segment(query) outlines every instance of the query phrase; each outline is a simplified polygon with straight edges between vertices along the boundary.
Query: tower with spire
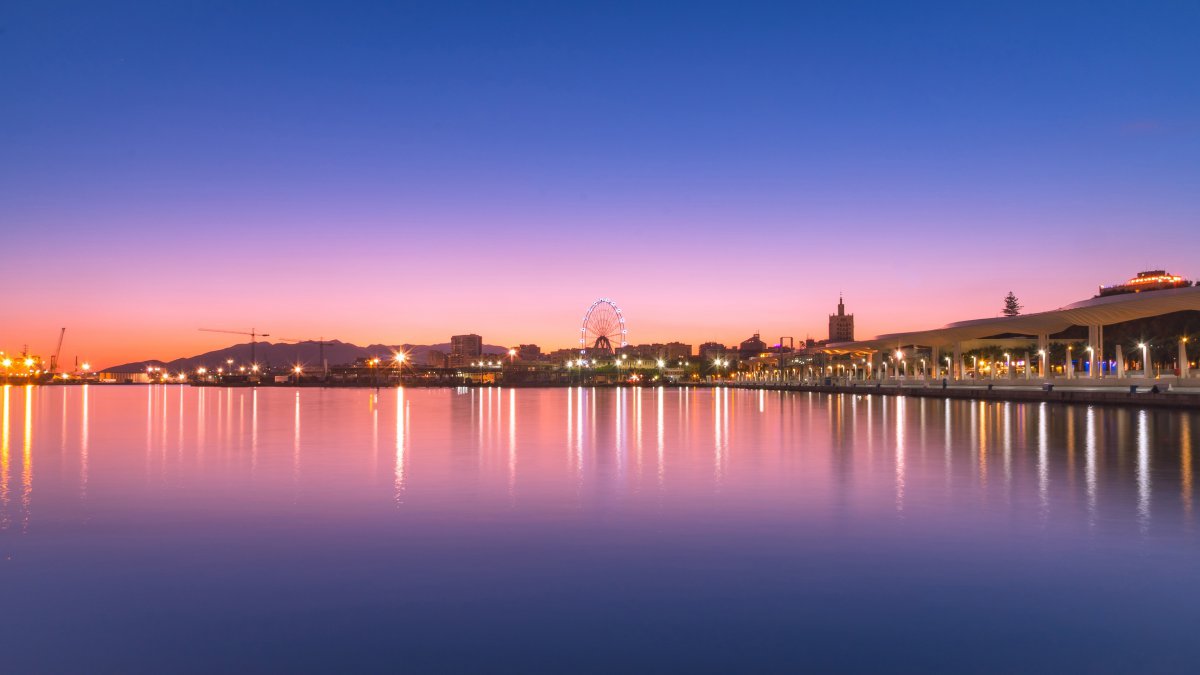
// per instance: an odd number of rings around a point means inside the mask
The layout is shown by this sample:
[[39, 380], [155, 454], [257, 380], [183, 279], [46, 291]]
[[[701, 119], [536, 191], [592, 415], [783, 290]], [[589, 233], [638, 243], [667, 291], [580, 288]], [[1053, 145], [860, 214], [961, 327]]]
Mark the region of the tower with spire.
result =
[[829, 342], [846, 342], [854, 340], [854, 314], [846, 314], [843, 298], [839, 293], [839, 300], [837, 308], [837, 313], [829, 315]]

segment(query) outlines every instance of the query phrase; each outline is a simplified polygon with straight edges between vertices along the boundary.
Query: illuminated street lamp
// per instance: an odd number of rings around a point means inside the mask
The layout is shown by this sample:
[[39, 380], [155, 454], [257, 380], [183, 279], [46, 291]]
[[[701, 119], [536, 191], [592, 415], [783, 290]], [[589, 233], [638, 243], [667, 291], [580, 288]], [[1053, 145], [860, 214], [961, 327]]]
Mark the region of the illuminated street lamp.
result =
[[1093, 347], [1089, 345], [1084, 349], [1088, 354], [1089, 373], [1087, 377], [1092, 378], [1097, 377], [1094, 355], [1095, 351]]

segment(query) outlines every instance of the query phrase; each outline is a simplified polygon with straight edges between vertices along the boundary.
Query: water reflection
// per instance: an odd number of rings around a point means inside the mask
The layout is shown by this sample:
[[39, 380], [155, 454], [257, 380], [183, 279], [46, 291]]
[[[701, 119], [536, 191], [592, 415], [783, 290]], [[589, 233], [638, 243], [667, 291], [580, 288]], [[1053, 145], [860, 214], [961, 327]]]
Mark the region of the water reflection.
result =
[[[0, 528], [36, 526], [43, 501], [54, 511], [62, 480], [84, 514], [105, 506], [97, 496], [125, 495], [122, 504], [158, 508], [175, 494], [153, 486], [223, 486], [225, 499], [260, 504], [287, 484], [291, 503], [349, 493], [370, 503], [373, 486], [388, 484], [388, 502], [396, 506], [441, 499], [469, 484], [471, 499], [487, 502], [494, 492], [508, 510], [569, 498], [577, 507], [591, 499], [634, 505], [647, 493], [682, 504], [712, 498], [741, 507], [801, 499], [835, 504], [841, 513], [871, 513], [886, 469], [892, 510], [908, 519], [962, 518], [998, 507], [1040, 529], [1078, 522], [1090, 531], [1130, 524], [1143, 533], [1191, 520], [1194, 487], [1193, 414], [1112, 408], [744, 391], [651, 388], [514, 390], [506, 389], [340, 391], [284, 389], [100, 388], [93, 386], [41, 389], [4, 386], [0, 414]], [[394, 422], [394, 463], [381, 457], [380, 432]], [[128, 435], [140, 425], [144, 449], [130, 448]], [[1162, 498], [1155, 487], [1179, 484]], [[1083, 446], [1076, 465], [1076, 428]], [[254, 480], [255, 494], [236, 487]], [[62, 430], [44, 438], [38, 428]]]
[[[1169, 643], [1184, 645], [1197, 617], [1193, 501], [1195, 413], [1118, 408], [705, 389], [238, 389], [95, 386], [4, 387], [0, 397], [0, 564], [12, 580], [1, 621], [10, 642], [34, 654], [12, 671], [118, 671], [201, 638], [204, 644], [183, 654], [205, 673], [248, 656], [229, 651], [271, 625], [264, 668], [335, 670], [356, 653], [386, 654], [388, 664], [425, 654], [417, 671], [478, 671], [482, 662], [448, 662], [463, 652], [517, 644], [515, 664], [554, 641], [594, 662], [615, 645], [668, 644], [685, 628], [697, 638], [673, 658], [701, 653], [695, 670], [786, 670], [779, 663], [746, 663], [747, 656], [796, 648], [796, 663], [855, 634], [836, 666], [875, 643], [890, 660], [916, 642], [922, 657], [960, 651], [957, 673], [1009, 646], [1001, 671], [1029, 662], [1028, 644], [1047, 650], [1074, 639], [1059, 661], [1036, 660], [1048, 670], [1172, 671], [1170, 666], [1137, 668]], [[1117, 642], [1130, 661], [1078, 661]], [[993, 624], [1020, 634], [1011, 644], [977, 628]], [[632, 609], [648, 617], [623, 633]], [[63, 634], [89, 649], [61, 649]], [[44, 662], [60, 654], [89, 662]], [[108, 644], [126, 651], [103, 661]], [[734, 644], [737, 661], [719, 662]], [[352, 669], [378, 671], [377, 660]], [[875, 662], [846, 670], [880, 670]]]
[[2, 428], [0, 428], [0, 530], [7, 529], [10, 524], [9, 505], [10, 497], [9, 492], [10, 468], [10, 393], [12, 389], [12, 385], [7, 384], [3, 386], [3, 413]]
[[1086, 410], [1085, 455], [1085, 478], [1089, 516], [1090, 522], [1094, 524], [1096, 512], [1097, 496], [1096, 463], [1097, 444], [1096, 429], [1096, 415], [1094, 406], [1088, 406]]
[[1139, 522], [1144, 532], [1148, 527], [1150, 522], [1151, 483], [1150, 470], [1150, 419], [1148, 411], [1142, 410], [1138, 414], [1137, 449], [1137, 472]]
[[395, 424], [396, 428], [395, 439], [395, 461], [393, 482], [394, 488], [394, 501], [398, 507], [402, 502], [405, 486], [407, 454], [408, 409], [406, 403], [406, 390], [402, 389], [396, 390], [396, 403]]
[[1180, 424], [1180, 462], [1181, 484], [1181, 500], [1186, 515], [1190, 518], [1192, 511], [1193, 481], [1191, 423], [1191, 415], [1181, 415], [1179, 420]]
[[22, 517], [22, 531], [27, 533], [30, 521], [30, 512], [32, 505], [33, 479], [33, 385], [26, 385], [24, 389], [24, 424], [22, 450], [22, 495], [21, 499]]

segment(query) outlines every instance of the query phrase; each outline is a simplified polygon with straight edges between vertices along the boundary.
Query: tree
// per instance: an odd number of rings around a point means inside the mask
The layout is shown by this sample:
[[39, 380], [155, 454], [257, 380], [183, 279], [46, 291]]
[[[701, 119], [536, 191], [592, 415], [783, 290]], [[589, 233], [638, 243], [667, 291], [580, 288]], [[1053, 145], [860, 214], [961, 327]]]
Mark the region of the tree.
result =
[[1010, 291], [1004, 299], [1004, 307], [1002, 313], [1005, 316], [1016, 316], [1020, 314], [1023, 307], [1018, 300], [1014, 293]]

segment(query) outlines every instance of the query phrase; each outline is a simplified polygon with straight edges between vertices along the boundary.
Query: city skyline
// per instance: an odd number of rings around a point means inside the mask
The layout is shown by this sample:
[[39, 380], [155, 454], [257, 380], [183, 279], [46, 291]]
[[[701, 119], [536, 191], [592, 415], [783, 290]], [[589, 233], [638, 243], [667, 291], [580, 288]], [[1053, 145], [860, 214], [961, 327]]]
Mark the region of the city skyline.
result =
[[0, 165], [0, 218], [9, 255], [0, 278], [10, 292], [0, 348], [50, 352], [61, 326], [69, 327], [64, 353], [104, 364], [198, 353], [226, 343], [194, 330], [204, 325], [355, 342], [433, 343], [455, 333], [480, 332], [490, 343], [571, 346], [577, 320], [595, 297], [613, 297], [627, 310], [632, 341], [739, 341], [751, 333], [820, 337], [841, 292], [865, 336], [996, 314], [1010, 289], [1031, 312], [1072, 303], [1146, 268], [1165, 268], [1192, 278], [1200, 275], [1180, 239], [1190, 233], [1200, 213], [1197, 194], [1200, 99], [1188, 67], [1200, 59], [1191, 31], [1198, 9], [1178, 6], [1046, 7], [1032, 3], [1005, 7], [771, 7], [733, 17], [708, 6], [682, 12], [643, 6], [591, 10], [563, 7], [394, 8], [381, 3], [348, 10], [312, 5], [293, 15], [253, 3], [224, 8], [79, 6], [58, 14], [17, 7], [4, 27], [0, 81], [13, 95], [0, 116], [7, 161]]

